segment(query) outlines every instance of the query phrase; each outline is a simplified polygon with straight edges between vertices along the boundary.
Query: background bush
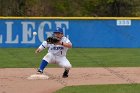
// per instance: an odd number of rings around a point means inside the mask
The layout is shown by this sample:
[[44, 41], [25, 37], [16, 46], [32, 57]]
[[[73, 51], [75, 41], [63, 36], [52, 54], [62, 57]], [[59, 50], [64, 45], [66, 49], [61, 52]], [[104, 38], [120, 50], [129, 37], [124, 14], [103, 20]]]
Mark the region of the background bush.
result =
[[139, 0], [0, 0], [0, 16], [39, 16], [54, 17], [58, 16], [67, 17], [71, 16], [71, 17], [75, 16], [80, 17], [85, 17], [90, 16], [97, 17], [135, 17], [140, 16], [140, 4]]

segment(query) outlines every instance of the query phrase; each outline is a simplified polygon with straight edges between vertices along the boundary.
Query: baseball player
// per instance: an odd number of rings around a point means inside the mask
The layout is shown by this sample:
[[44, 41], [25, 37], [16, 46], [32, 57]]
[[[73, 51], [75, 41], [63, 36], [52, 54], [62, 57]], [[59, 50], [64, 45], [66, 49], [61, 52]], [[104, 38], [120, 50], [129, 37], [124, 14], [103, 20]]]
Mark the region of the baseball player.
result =
[[58, 64], [59, 66], [64, 68], [65, 69], [63, 74], [62, 77], [64, 78], [68, 77], [68, 74], [71, 67], [72, 67], [70, 63], [66, 57], [66, 55], [68, 48], [72, 48], [72, 44], [68, 38], [63, 35], [63, 29], [59, 27], [53, 32], [54, 34], [54, 38], [55, 36], [58, 40], [59, 38], [58, 42], [52, 43], [54, 42], [49, 42], [51, 41], [47, 39], [46, 41], [43, 41], [41, 45], [36, 49], [35, 53], [39, 53], [40, 52], [46, 48], [48, 48], [48, 52], [43, 58], [39, 68], [37, 72], [39, 73], [43, 73], [44, 68], [50, 63], [51, 65], [51, 63]]

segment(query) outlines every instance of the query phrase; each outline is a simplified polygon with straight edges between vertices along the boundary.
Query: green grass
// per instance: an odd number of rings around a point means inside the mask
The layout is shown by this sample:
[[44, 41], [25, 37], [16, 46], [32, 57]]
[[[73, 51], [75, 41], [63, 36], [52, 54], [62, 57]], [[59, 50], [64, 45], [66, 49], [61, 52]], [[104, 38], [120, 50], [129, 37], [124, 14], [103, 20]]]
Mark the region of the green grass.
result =
[[[73, 49], [69, 49], [67, 56], [67, 57], [73, 66], [74, 67], [102, 67], [106, 66], [111, 67], [139, 67], [140, 65], [140, 49], [138, 48], [71, 48]], [[0, 48], [0, 68], [6, 68], [4, 67], [10, 68], [21, 67], [25, 68], [23, 67], [38, 67], [43, 56], [47, 53], [47, 49], [40, 53], [41, 54], [35, 55], [34, 50], [35, 52], [35, 48]], [[50, 65], [49, 63], [49, 67], [58, 67], [55, 65]]]
[[[140, 67], [140, 49], [138, 48], [71, 48], [73, 49], [69, 49], [67, 56], [67, 57], [73, 66], [74, 67], [105, 67], [103, 66], [112, 67]], [[40, 62], [43, 57], [47, 52], [47, 49], [37, 55], [35, 55], [34, 50], [35, 52], [35, 48], [0, 48], [0, 68], [26, 68], [31, 67], [35, 68], [39, 66]], [[76, 86], [66, 87], [55, 93], [139, 93], [140, 89], [140, 85], [136, 84], [132, 84], [130, 85], [100, 85], [82, 86]], [[48, 68], [49, 67], [57, 67], [59, 66], [49, 64]]]
[[110, 84], [112, 85], [94, 85], [80, 86], [75, 86], [65, 87], [60, 90], [59, 90], [54, 93], [139, 93], [140, 91], [140, 84], [118, 84], [114, 85]]
[[74, 49], [71, 49], [69, 53], [69, 58], [72, 63], [75, 67], [82, 67], [80, 66], [87, 67], [100, 67], [104, 66], [115, 67], [136, 67], [140, 66], [140, 61], [139, 63], [140, 57], [140, 49], [138, 48], [132, 48], [134, 49], [130, 48], [78, 48]]

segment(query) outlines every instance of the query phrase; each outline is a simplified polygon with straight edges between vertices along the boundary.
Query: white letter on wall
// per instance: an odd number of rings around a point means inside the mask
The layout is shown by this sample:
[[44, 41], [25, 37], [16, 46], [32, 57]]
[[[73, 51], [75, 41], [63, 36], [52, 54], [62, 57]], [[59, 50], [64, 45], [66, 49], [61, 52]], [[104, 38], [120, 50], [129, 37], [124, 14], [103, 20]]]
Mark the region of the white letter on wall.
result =
[[12, 34], [12, 26], [13, 22], [5, 22], [7, 26], [7, 39], [6, 43], [18, 43], [18, 36], [17, 34], [15, 40], [12, 40], [13, 35]]
[[2, 35], [0, 35], [0, 43], [2, 43]]
[[[20, 43], [35, 43], [35, 38], [32, 34], [33, 31], [31, 30], [35, 29], [35, 23], [33, 22], [21, 22], [21, 23], [23, 26], [23, 37], [22, 35], [23, 41]], [[30, 41], [29, 38], [32, 38]], [[30, 26], [30, 27], [29, 28], [29, 26]]]
[[38, 32], [39, 36], [38, 34], [39, 39], [41, 42], [44, 41], [44, 34], [43, 31], [44, 33], [44, 28], [47, 23], [48, 26], [50, 30], [51, 26], [51, 23], [46, 21], [44, 22], [42, 22], [39, 26]]

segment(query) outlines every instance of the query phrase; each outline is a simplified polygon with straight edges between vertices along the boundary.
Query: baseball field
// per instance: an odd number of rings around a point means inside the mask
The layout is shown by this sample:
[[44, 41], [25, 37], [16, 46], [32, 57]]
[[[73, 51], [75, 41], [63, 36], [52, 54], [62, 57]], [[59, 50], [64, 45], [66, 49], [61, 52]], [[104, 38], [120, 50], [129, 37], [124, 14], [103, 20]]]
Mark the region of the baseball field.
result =
[[69, 77], [65, 79], [61, 78], [62, 72], [63, 74], [63, 69], [58, 67], [59, 66], [55, 65], [49, 64], [47, 68], [46, 67], [45, 72], [49, 77], [50, 75], [50, 79], [46, 80], [27, 80], [27, 76], [28, 77], [32, 74], [36, 73], [36, 69], [39, 65], [42, 58], [47, 52], [47, 50], [45, 50], [39, 54], [34, 54], [35, 48], [1, 48], [0, 51], [0, 85], [0, 93], [28, 93], [26, 92], [35, 93], [53, 93], [51, 92], [60, 93], [139, 93], [140, 89], [140, 61], [139, 63], [140, 57], [140, 49], [138, 48], [73, 48], [68, 51], [67, 57], [73, 66], [73, 67], [70, 72], [70, 76]]

